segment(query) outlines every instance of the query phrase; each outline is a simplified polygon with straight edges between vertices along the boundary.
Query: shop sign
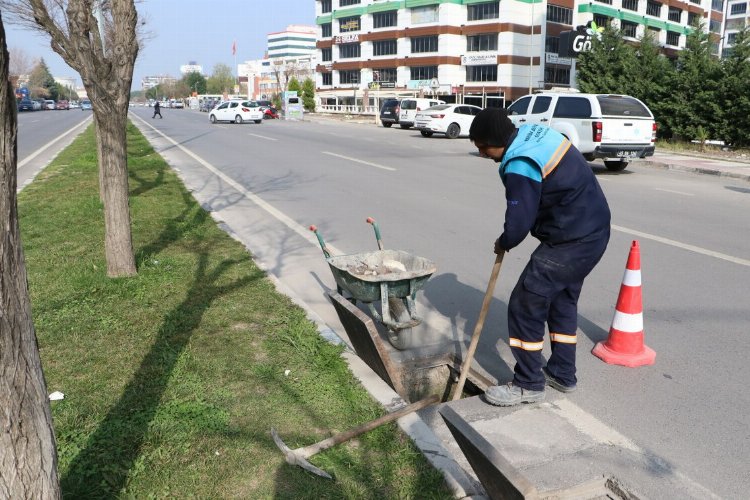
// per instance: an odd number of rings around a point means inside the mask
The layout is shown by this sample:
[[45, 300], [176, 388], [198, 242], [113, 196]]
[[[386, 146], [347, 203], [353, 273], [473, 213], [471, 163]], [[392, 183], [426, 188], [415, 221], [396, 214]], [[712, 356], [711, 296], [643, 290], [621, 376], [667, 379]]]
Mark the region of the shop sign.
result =
[[490, 65], [497, 64], [497, 54], [473, 54], [471, 55], [465, 55], [461, 56], [461, 64], [464, 66], [469, 66]]
[[357, 34], [350, 34], [348, 35], [339, 35], [334, 38], [334, 43], [336, 44], [355, 43], [359, 42], [359, 35]]

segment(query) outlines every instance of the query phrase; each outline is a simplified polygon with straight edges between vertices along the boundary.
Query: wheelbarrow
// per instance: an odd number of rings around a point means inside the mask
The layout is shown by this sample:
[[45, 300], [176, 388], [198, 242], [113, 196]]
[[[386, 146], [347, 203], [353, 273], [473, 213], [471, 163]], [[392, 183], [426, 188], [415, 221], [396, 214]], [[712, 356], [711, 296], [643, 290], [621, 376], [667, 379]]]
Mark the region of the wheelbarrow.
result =
[[[434, 263], [425, 258], [416, 256], [402, 250], [387, 250], [383, 248], [379, 227], [374, 219], [370, 217], [366, 221], [373, 226], [379, 250], [348, 255], [332, 256], [316, 226], [310, 226], [310, 230], [315, 233], [335, 280], [338, 293], [354, 303], [359, 301], [365, 304], [373, 317], [387, 328], [389, 342], [397, 349], [402, 350], [412, 347], [414, 343], [412, 328], [420, 324], [422, 320], [417, 314], [415, 301], [417, 292], [422, 288], [427, 280], [436, 270]], [[374, 303], [380, 301], [381, 311], [377, 310]]]

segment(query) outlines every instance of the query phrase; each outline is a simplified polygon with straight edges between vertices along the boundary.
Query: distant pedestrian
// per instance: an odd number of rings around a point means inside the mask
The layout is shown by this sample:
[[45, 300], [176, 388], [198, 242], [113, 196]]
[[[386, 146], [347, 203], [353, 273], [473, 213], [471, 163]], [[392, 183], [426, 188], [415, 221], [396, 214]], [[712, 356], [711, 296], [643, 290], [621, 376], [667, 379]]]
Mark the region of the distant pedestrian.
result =
[[153, 120], [157, 115], [158, 115], [161, 120], [163, 118], [160, 112], [160, 105], [159, 101], [156, 101], [154, 105], [154, 113], [152, 117]]

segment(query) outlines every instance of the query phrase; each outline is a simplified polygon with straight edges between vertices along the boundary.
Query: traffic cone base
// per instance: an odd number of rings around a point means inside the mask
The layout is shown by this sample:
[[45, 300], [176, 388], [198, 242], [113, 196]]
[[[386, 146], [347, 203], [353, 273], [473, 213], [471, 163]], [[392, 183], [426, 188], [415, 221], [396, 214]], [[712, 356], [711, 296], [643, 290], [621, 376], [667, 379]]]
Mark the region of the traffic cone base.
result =
[[642, 344], [639, 352], [629, 352], [625, 353], [611, 349], [607, 342], [599, 342], [591, 352], [608, 364], [614, 364], [629, 367], [635, 367], [655, 364], [656, 352], [647, 346]]

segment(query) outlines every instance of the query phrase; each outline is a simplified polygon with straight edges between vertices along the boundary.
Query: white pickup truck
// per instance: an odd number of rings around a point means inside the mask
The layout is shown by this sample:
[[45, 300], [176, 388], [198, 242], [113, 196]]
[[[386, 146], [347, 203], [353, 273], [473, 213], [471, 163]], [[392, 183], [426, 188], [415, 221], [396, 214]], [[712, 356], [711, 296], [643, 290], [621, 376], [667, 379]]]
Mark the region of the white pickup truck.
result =
[[609, 94], [586, 94], [569, 91], [561, 92], [548, 91], [525, 96], [515, 101], [508, 109], [509, 117], [517, 127], [522, 125], [535, 123], [545, 125], [563, 134], [590, 161], [597, 158], [602, 158], [607, 169], [614, 171], [623, 170], [632, 159], [643, 158], [654, 154], [657, 127], [653, 115], [646, 105], [632, 96]]

